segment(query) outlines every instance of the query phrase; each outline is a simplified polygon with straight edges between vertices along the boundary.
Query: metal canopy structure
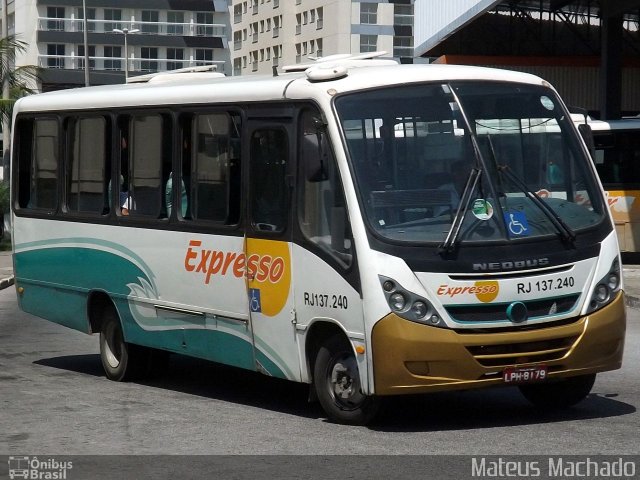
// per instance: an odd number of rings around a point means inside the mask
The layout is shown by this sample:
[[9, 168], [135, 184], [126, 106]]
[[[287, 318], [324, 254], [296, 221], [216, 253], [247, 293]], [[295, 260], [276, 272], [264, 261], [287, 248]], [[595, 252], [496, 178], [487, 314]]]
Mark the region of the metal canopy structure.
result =
[[465, 23], [451, 24], [452, 29], [435, 42], [428, 40], [415, 50], [417, 55], [427, 57], [453, 56], [500, 57], [518, 58], [521, 66], [534, 57], [556, 65], [599, 65], [599, 108], [601, 118], [617, 118], [621, 115], [622, 75], [623, 66], [640, 68], [640, 0], [514, 0], [495, 3], [473, 16], [468, 16]]

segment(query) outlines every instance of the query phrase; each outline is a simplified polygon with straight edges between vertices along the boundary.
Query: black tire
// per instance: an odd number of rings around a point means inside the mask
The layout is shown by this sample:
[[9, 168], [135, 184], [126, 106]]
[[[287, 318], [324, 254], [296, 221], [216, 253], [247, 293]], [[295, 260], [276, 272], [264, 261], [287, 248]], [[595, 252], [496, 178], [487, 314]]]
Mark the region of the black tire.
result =
[[361, 425], [369, 423], [378, 412], [380, 403], [379, 398], [362, 394], [357, 362], [353, 350], [346, 338], [340, 335], [335, 335], [327, 340], [318, 351], [314, 368], [314, 386], [319, 401], [331, 421], [344, 424]]
[[111, 306], [104, 311], [102, 325], [100, 333], [100, 355], [103, 368], [108, 379], [115, 381], [124, 381], [136, 379], [142, 377], [149, 369], [151, 357], [148, 349], [125, 342], [121, 324], [115, 308]]
[[537, 407], [549, 410], [556, 409], [561, 409], [571, 407], [587, 397], [591, 390], [595, 382], [596, 374], [590, 374], [579, 376], [571, 377], [547, 383], [527, 385], [523, 385], [519, 386], [520, 391], [526, 399]]

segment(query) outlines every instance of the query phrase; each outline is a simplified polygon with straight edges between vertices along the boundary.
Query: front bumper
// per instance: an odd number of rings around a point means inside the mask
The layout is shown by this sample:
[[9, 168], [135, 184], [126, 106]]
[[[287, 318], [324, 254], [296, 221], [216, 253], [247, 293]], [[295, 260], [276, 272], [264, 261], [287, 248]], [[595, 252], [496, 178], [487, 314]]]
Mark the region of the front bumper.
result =
[[502, 373], [506, 367], [541, 365], [547, 365], [549, 378], [557, 378], [620, 369], [623, 354], [626, 319], [624, 304], [624, 295], [621, 291], [614, 301], [598, 311], [565, 325], [542, 327], [531, 330], [489, 333], [464, 333], [418, 324], [389, 313], [373, 327], [372, 343], [375, 390], [376, 395], [392, 395], [475, 388], [504, 385]]

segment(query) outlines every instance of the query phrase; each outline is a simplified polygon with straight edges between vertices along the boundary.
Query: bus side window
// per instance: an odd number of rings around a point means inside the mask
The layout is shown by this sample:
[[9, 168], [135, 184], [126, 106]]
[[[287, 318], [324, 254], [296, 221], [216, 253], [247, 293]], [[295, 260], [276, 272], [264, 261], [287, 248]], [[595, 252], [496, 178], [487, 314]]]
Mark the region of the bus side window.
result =
[[234, 147], [234, 140], [239, 139], [239, 132], [236, 128], [237, 116], [226, 113], [197, 114], [193, 123], [195, 131], [190, 178], [193, 201], [191, 207], [191, 213], [194, 219], [214, 222], [226, 225], [235, 225], [239, 222], [240, 186], [240, 174], [239, 149]]
[[169, 177], [171, 152], [171, 136], [168, 132], [171, 124], [168, 116], [157, 114], [131, 116], [127, 127], [121, 126], [121, 181], [119, 201], [123, 213], [140, 216], [146, 216], [156, 218], [167, 215], [164, 209], [165, 183]]
[[264, 128], [253, 132], [250, 144], [251, 161], [250, 166], [251, 209], [252, 223], [255, 230], [274, 232], [281, 232], [285, 230], [287, 223], [289, 199], [289, 189], [286, 182], [286, 176], [288, 160], [288, 140], [286, 130], [277, 128]]
[[18, 190], [19, 208], [26, 208], [41, 209], [51, 211], [55, 210], [57, 206], [58, 172], [59, 154], [58, 145], [58, 119], [46, 118], [34, 120], [23, 120], [18, 123], [17, 127], [20, 133], [19, 148], [20, 148]]
[[319, 112], [312, 110], [305, 110], [301, 117], [298, 137], [299, 141], [299, 224], [304, 235], [313, 243], [332, 256], [344, 267], [348, 267], [352, 261], [352, 241], [344, 193], [339, 173], [326, 131], [320, 120]]
[[110, 176], [110, 161], [109, 146], [106, 139], [110, 137], [107, 130], [107, 120], [103, 117], [89, 117], [85, 118], [69, 119], [68, 142], [69, 147], [66, 170], [65, 194], [67, 209], [71, 212], [79, 212], [99, 214], [105, 214], [109, 212], [109, 207], [107, 203], [106, 189], [107, 185], [106, 176]]

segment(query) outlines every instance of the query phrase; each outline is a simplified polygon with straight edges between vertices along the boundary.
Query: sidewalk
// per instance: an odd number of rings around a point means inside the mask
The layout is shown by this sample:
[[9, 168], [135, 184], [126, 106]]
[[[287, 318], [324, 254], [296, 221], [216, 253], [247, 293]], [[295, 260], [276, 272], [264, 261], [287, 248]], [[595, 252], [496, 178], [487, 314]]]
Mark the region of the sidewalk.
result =
[[14, 284], [13, 271], [13, 265], [12, 260], [11, 251], [0, 251], [0, 290], [6, 288]]
[[[623, 274], [626, 296], [626, 305], [635, 309], [640, 309], [640, 265], [625, 265], [623, 269]], [[0, 290], [10, 286], [14, 284], [12, 256], [10, 251], [0, 252]]]

